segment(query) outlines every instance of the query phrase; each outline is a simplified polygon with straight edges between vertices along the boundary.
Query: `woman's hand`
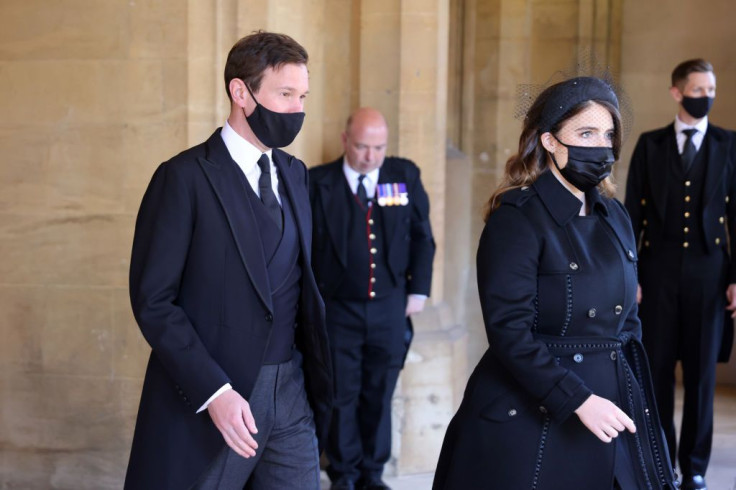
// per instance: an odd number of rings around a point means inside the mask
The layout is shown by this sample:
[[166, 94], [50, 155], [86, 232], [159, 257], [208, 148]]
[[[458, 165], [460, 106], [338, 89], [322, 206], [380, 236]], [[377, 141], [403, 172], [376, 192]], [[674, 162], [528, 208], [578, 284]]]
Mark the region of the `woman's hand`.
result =
[[591, 395], [582, 405], [575, 410], [582, 423], [597, 437], [602, 441], [608, 443], [622, 431], [628, 430], [632, 433], [636, 432], [636, 428], [632, 419], [630, 418], [612, 402], [596, 395]]

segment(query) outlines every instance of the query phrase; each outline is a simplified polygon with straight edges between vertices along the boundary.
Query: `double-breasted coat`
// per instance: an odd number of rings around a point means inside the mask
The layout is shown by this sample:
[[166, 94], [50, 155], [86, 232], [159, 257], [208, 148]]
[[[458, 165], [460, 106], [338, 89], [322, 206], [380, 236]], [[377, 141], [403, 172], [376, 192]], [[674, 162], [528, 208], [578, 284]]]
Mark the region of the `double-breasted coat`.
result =
[[[247, 400], [253, 388], [269, 341], [274, 316], [267, 267], [256, 221], [244, 187], [248, 183], [236, 163], [232, 160], [218, 130], [205, 142], [185, 151], [158, 167], [142, 200], [136, 224], [130, 271], [130, 295], [134, 315], [152, 350], [146, 372], [125, 485], [129, 489], [188, 489], [226, 443], [206, 412], [195, 413], [219, 388], [228, 383]], [[299, 235], [302, 276], [295, 337], [302, 355], [305, 383], [320, 441], [324, 440], [332, 402], [332, 369], [325, 326], [324, 306], [311, 270], [311, 214], [309, 208], [306, 165], [292, 156], [275, 148], [271, 154], [286, 191], [281, 199], [290, 199]]]
[[[675, 481], [651, 394], [646, 358], [641, 345], [636, 300], [636, 247], [628, 217], [620, 202], [602, 197], [596, 189], [586, 194], [590, 210], [589, 216], [579, 216], [581, 202], [547, 170], [532, 185], [504, 193], [500, 207], [490, 216], [481, 237], [477, 255], [478, 288], [489, 347], [470, 377], [460, 408], [448, 427], [434, 481], [434, 489], [549, 489], [572, 488], [598, 489], [613, 488], [616, 455], [625, 454], [632, 461], [638, 488], [670, 488]], [[574, 412], [592, 393], [613, 401], [636, 422], [637, 434], [622, 433], [613, 443], [603, 443], [582, 424]]]

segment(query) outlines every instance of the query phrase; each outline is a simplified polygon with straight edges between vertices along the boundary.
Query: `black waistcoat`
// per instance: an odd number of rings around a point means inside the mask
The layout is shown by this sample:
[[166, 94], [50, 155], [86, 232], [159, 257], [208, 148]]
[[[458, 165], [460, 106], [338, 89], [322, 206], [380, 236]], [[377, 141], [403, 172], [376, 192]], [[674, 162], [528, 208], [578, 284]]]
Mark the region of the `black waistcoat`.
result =
[[687, 172], [683, 171], [680, 159], [673, 160], [667, 170], [670, 174], [668, 179], [669, 185], [666, 204], [667, 214], [664, 225], [664, 238], [666, 242], [680, 246], [685, 250], [694, 251], [705, 251], [702, 224], [702, 201], [708, 148], [704, 140]]
[[393, 288], [392, 280], [386, 263], [387, 251], [383, 235], [382, 218], [382, 209], [373, 201], [372, 205], [367, 210], [360, 204], [345, 180], [345, 201], [350, 209], [347, 246], [347, 272], [334, 297], [341, 299], [360, 300], [377, 299], [390, 293]]
[[297, 307], [301, 290], [301, 268], [299, 239], [292, 208], [281, 179], [279, 185], [283, 217], [283, 235], [279, 230], [276, 224], [268, 214], [262, 202], [246, 181], [245, 185], [258, 227], [264, 254], [266, 260], [273, 305], [273, 319], [269, 343], [264, 358], [264, 364], [275, 364], [287, 361], [292, 358], [292, 347], [294, 343], [294, 331], [296, 323]]

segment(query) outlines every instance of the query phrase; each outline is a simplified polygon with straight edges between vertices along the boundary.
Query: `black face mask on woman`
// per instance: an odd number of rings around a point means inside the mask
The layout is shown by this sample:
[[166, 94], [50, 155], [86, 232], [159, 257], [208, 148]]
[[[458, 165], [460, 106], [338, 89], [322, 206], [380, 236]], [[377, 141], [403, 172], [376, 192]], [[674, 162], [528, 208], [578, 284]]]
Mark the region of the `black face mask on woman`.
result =
[[576, 188], [584, 192], [588, 192], [595, 187], [603, 180], [610, 175], [615, 159], [612, 148], [608, 147], [584, 147], [567, 145], [555, 138], [560, 144], [567, 148], [568, 158], [566, 166], [561, 169], [552, 153], [550, 154], [555, 165], [565, 179]]
[[269, 110], [258, 102], [253, 95], [249, 87], [245, 85], [256, 104], [256, 108], [250, 116], [245, 116], [245, 110], [243, 109], [244, 115], [251, 129], [260, 142], [269, 148], [279, 148], [287, 146], [291, 144], [301, 129], [305, 116], [305, 112], [289, 113], [280, 113]]

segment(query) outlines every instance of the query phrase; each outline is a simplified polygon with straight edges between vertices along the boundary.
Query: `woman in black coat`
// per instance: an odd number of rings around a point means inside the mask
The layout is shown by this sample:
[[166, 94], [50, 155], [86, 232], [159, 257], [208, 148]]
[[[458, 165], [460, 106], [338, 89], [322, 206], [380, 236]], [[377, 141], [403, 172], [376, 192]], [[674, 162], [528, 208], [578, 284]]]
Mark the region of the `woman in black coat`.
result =
[[641, 346], [636, 297], [636, 249], [630, 221], [622, 205], [612, 197], [614, 188], [608, 177], [621, 145], [621, 127], [617, 97], [608, 84], [598, 78], [578, 77], [549, 87], [536, 100], [526, 116], [518, 153], [507, 162], [504, 184], [491, 196], [486, 225], [480, 240], [477, 257], [478, 287], [489, 347], [471, 376], [460, 408], [448, 427], [432, 488], [452, 490], [493, 489], [646, 489], [675, 488], [675, 479], [654, 404], [646, 357]]

